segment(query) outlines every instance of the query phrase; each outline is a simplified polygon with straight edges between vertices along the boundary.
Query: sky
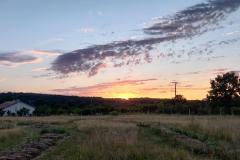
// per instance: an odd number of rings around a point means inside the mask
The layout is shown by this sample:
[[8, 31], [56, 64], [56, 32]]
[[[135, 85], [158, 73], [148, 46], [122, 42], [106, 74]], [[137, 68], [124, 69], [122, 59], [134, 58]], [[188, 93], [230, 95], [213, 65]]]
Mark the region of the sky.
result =
[[209, 81], [218, 75], [231, 71], [240, 72], [240, 0], [120, 0], [90, 0], [86, 1], [80, 0], [43, 0], [39, 1], [31, 0], [0, 0], [0, 7], [0, 92], [26, 92], [86, 96], [94, 96], [110, 98], [132, 98], [136, 97], [169, 98], [174, 97], [174, 87], [171, 82], [178, 82], [177, 93], [183, 95], [188, 99], [205, 99], [210, 86]]

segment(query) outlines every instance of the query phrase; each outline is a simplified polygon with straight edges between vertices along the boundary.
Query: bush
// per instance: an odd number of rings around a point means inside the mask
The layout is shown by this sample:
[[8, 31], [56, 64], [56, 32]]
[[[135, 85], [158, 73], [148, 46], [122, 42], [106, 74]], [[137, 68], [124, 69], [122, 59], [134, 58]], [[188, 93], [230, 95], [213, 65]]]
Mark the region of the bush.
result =
[[62, 134], [66, 133], [66, 129], [62, 127], [58, 127], [53, 129], [53, 133]]
[[40, 134], [43, 134], [50, 133], [50, 130], [46, 128], [43, 128], [40, 132]]
[[110, 115], [117, 116], [119, 115], [119, 112], [117, 111], [113, 111], [109, 113]]

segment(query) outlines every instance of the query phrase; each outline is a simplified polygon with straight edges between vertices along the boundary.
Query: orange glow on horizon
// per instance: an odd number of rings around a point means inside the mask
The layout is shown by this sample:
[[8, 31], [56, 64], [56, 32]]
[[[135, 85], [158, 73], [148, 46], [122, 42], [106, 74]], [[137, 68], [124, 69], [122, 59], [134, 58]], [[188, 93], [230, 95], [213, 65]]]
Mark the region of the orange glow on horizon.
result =
[[[100, 95], [99, 96], [106, 98], [119, 98], [127, 100], [131, 98], [167, 98], [167, 99], [175, 97], [174, 96], [174, 92], [159, 93], [157, 92], [139, 93], [133, 93], [127, 92], [119, 93], [109, 92], [108, 94]], [[191, 100], [201, 100], [205, 98], [206, 98], [207, 92], [207, 90], [192, 91], [186, 90], [182, 90], [177, 93], [183, 95], [186, 99]]]
[[109, 97], [110, 98], [119, 98], [127, 100], [131, 98], [135, 98], [139, 96], [132, 93], [116, 93]]

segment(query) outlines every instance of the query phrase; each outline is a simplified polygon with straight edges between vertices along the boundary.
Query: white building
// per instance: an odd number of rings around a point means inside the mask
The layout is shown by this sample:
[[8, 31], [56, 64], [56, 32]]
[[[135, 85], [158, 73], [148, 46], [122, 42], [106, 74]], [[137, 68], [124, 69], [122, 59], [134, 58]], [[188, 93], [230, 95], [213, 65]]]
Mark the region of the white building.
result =
[[17, 112], [23, 108], [24, 108], [28, 109], [29, 113], [28, 111], [29, 115], [32, 115], [35, 109], [34, 107], [22, 102], [23, 101], [18, 100], [14, 100], [12, 101], [8, 101], [4, 103], [0, 104], [0, 110], [4, 111], [3, 117], [4, 116], [5, 116], [11, 113], [13, 114], [17, 114]]

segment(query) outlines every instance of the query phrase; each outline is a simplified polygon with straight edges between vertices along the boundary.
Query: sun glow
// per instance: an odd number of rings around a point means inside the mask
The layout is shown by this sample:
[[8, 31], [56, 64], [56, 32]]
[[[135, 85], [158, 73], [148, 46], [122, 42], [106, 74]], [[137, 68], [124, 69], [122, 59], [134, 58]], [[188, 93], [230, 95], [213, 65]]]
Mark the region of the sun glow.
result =
[[131, 98], [137, 97], [136, 96], [136, 95], [132, 93], [121, 93], [111, 96], [114, 98], [119, 98], [123, 99], [128, 100]]

